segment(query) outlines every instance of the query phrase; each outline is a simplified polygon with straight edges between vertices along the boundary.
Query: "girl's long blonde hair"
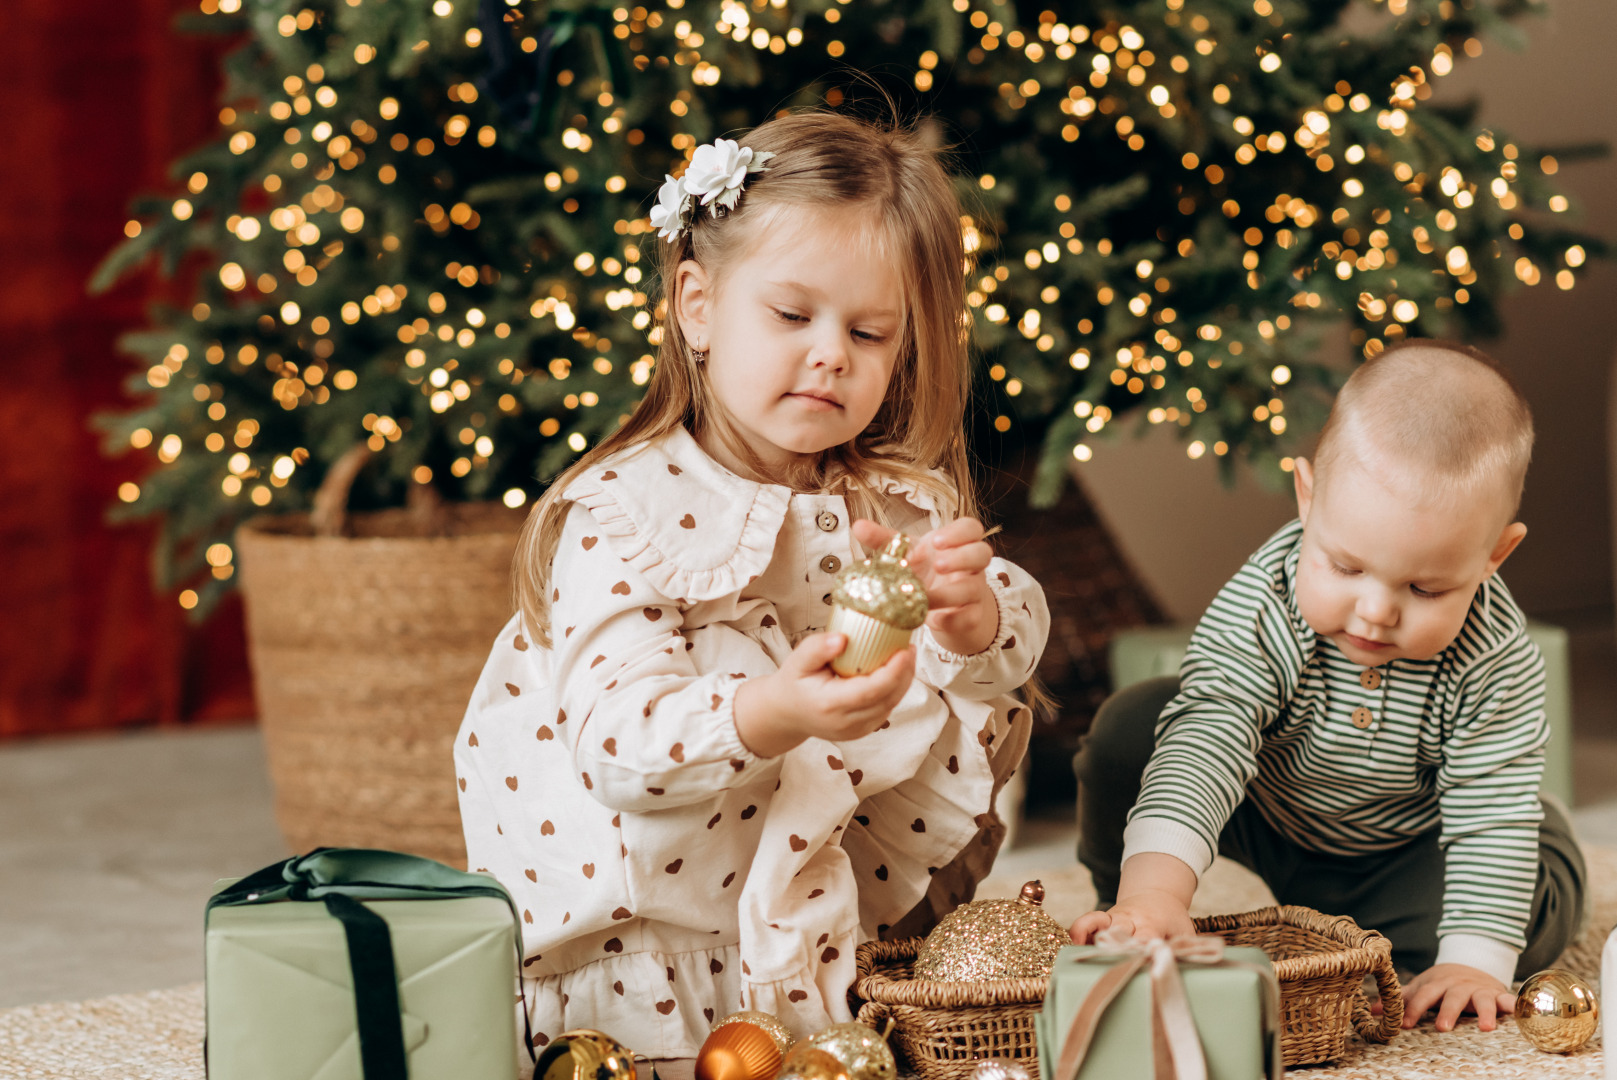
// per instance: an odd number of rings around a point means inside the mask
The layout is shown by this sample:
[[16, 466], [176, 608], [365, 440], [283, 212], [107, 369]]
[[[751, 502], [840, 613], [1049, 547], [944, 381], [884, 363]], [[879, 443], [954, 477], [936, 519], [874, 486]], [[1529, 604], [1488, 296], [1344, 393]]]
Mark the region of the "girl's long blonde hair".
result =
[[[657, 242], [662, 340], [644, 398], [622, 427], [580, 457], [553, 481], [530, 513], [519, 539], [513, 570], [515, 597], [528, 633], [539, 645], [550, 646], [548, 599], [552, 562], [570, 503], [563, 495], [574, 478], [604, 459], [684, 426], [694, 436], [711, 429], [755, 473], [754, 480], [844, 495], [854, 516], [883, 517], [873, 481], [877, 474], [911, 481], [934, 498], [950, 517], [978, 514], [964, 441], [964, 417], [971, 389], [964, 296], [965, 258], [958, 197], [938, 157], [914, 128], [878, 125], [831, 113], [803, 112], [768, 121], [740, 140], [742, 146], [774, 154], [765, 172], [749, 176], [737, 209], [718, 219], [698, 208], [692, 228], [672, 243]], [[870, 212], [880, 224], [884, 251], [898, 262], [907, 306], [903, 339], [884, 402], [869, 427], [850, 442], [804, 458], [785, 475], [772, 474], [744, 444], [708, 389], [706, 369], [692, 357], [677, 320], [677, 267], [687, 258], [703, 266], [719, 289], [726, 269], [785, 212], [804, 207]]]

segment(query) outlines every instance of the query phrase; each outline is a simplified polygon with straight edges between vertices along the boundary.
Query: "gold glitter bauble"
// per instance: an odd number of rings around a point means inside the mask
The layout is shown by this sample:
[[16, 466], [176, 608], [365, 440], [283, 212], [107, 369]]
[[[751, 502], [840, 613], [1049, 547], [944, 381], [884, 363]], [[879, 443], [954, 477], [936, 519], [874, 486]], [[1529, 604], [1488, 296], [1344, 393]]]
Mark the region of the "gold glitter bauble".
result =
[[851, 1080], [846, 1066], [832, 1054], [822, 1049], [809, 1045], [806, 1039], [796, 1045], [786, 1056], [776, 1080]]
[[914, 967], [915, 978], [943, 981], [972, 981], [996, 979], [1045, 977], [1050, 974], [1057, 951], [1071, 940], [1066, 930], [1041, 907], [1044, 891], [1039, 881], [1026, 882], [1018, 899], [984, 899], [964, 904], [943, 918], [919, 948]]
[[758, 1025], [745, 1020], [734, 1020], [716, 1025], [702, 1045], [695, 1060], [694, 1073], [696, 1080], [772, 1080], [782, 1064], [783, 1054], [775, 1039]]
[[883, 550], [864, 560], [844, 568], [837, 576], [832, 594], [833, 603], [868, 616], [902, 630], [914, 630], [925, 621], [928, 605], [923, 585], [904, 560], [911, 540], [905, 535], [897, 533]]
[[611, 1037], [597, 1030], [577, 1029], [561, 1034], [545, 1048], [536, 1061], [534, 1073], [535, 1080], [636, 1080], [636, 1068], [632, 1052]]
[[766, 1012], [754, 1010], [743, 1010], [723, 1017], [713, 1023], [711, 1030], [715, 1031], [727, 1025], [744, 1022], [760, 1028], [774, 1040], [782, 1055], [786, 1054], [797, 1040], [785, 1023], [775, 1015]]
[[836, 1024], [805, 1039], [806, 1045], [828, 1052], [844, 1065], [851, 1080], [895, 1080], [897, 1069], [895, 1059], [885, 1039], [867, 1025], [856, 1021]]
[[1591, 985], [1584, 979], [1569, 971], [1551, 968], [1534, 974], [1523, 982], [1517, 994], [1514, 1014], [1519, 1030], [1539, 1050], [1549, 1053], [1571, 1053], [1585, 1044], [1597, 1030], [1599, 1013], [1598, 1000]]

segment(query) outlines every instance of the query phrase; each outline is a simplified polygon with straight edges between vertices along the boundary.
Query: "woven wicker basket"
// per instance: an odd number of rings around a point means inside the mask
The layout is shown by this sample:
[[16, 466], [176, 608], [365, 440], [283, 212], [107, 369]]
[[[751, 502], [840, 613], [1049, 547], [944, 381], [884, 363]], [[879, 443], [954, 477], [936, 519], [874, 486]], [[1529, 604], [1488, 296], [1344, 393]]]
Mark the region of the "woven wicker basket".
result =
[[465, 861], [452, 758], [453, 738], [493, 639], [511, 612], [509, 572], [522, 513], [495, 503], [438, 506], [430, 516], [430, 535], [422, 535], [424, 515], [405, 509], [338, 517], [333, 536], [316, 536], [307, 514], [252, 519], [238, 531], [237, 544], [256, 694], [280, 829], [292, 851], [323, 845], [385, 848], [423, 855], [464, 869]]
[[[1198, 932], [1220, 934], [1229, 945], [1261, 948], [1272, 958], [1281, 992], [1283, 1059], [1287, 1067], [1331, 1060], [1342, 1055], [1350, 1029], [1369, 1042], [1386, 1043], [1399, 1032], [1403, 1003], [1387, 940], [1378, 933], [1362, 930], [1349, 918], [1328, 916], [1304, 907], [1288, 906], [1195, 920]], [[1019, 1062], [1038, 1080], [1039, 1066], [1033, 1023], [1048, 987], [1048, 978], [949, 982], [913, 979], [913, 963], [922, 940], [911, 940], [865, 943], [856, 953], [858, 1019], [875, 1027], [890, 1017], [895, 1023], [894, 1044], [921, 1080], [967, 1080], [979, 1060], [997, 1058]], [[1384, 1014], [1374, 1018], [1361, 990], [1365, 977], [1376, 977]]]

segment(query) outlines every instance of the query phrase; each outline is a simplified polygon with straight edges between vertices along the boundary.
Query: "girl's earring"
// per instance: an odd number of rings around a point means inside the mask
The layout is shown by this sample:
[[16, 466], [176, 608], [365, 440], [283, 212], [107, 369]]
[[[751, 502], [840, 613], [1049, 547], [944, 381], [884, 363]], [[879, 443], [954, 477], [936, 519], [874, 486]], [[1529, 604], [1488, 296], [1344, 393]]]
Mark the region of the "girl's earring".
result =
[[707, 359], [709, 354], [707, 349], [697, 349], [693, 347], [688, 347], [689, 356], [695, 364], [703, 364]]

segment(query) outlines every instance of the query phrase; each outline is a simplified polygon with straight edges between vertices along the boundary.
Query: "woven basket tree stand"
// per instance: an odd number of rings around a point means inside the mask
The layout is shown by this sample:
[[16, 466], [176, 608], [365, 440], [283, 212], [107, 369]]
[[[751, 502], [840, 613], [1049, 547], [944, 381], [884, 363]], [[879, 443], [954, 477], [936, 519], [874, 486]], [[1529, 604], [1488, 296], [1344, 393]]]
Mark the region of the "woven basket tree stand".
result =
[[[1306, 907], [1286, 906], [1194, 920], [1197, 932], [1222, 936], [1228, 945], [1260, 948], [1270, 957], [1280, 987], [1283, 1061], [1287, 1067], [1325, 1062], [1342, 1056], [1352, 1030], [1368, 1043], [1387, 1043], [1401, 1030], [1402, 994], [1390, 957], [1390, 942], [1377, 932], [1361, 930], [1350, 918], [1327, 916]], [[896, 1022], [892, 1041], [920, 1080], [968, 1080], [979, 1061], [991, 1057], [1018, 1062], [1039, 1080], [1038, 1050], [1033, 1023], [1048, 989], [1048, 977], [948, 983], [911, 977], [921, 938], [898, 941], [872, 941], [858, 947], [855, 987], [858, 1020], [876, 1027], [889, 1018]], [[1362, 991], [1366, 977], [1376, 979], [1383, 1015], [1374, 1017]]]
[[238, 530], [237, 544], [256, 697], [273, 787], [277, 822], [290, 849], [300, 852], [322, 845], [383, 848], [423, 855], [463, 869], [466, 863], [452, 760], [452, 742], [491, 643], [512, 611], [508, 575], [523, 514], [498, 504], [443, 504], [430, 496], [405, 509], [350, 515], [345, 510], [349, 490], [370, 453], [361, 445], [332, 465], [309, 513], [254, 518]]

